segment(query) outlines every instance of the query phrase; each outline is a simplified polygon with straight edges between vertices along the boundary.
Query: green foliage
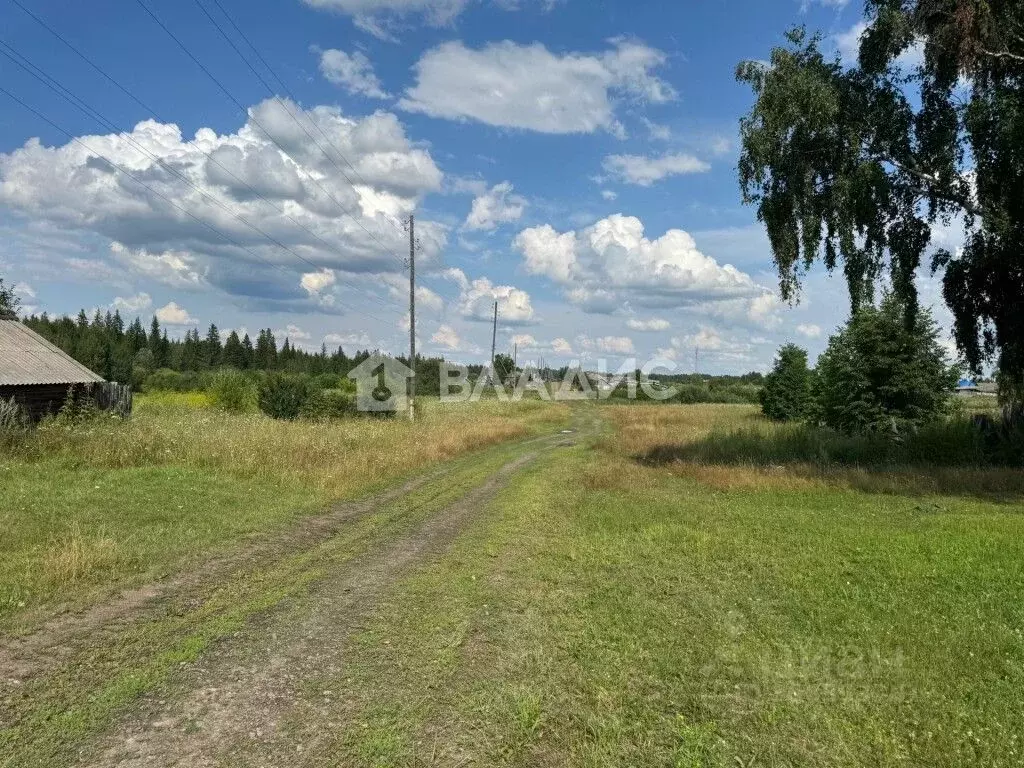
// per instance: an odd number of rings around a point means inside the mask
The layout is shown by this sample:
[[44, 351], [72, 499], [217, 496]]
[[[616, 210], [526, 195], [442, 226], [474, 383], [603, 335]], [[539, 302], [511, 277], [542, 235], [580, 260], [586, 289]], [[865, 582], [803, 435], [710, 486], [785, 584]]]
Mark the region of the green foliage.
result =
[[241, 413], [255, 411], [258, 404], [258, 395], [257, 388], [253, 380], [240, 371], [229, 368], [219, 370], [212, 375], [208, 389], [214, 407], [227, 412]]
[[261, 411], [275, 419], [293, 420], [298, 418], [309, 395], [309, 385], [306, 378], [298, 375], [278, 372], [268, 374], [259, 392], [258, 404]]
[[20, 300], [15, 292], [13, 287], [5, 287], [3, 278], [0, 278], [0, 319], [16, 319], [20, 305]]
[[356, 399], [354, 393], [340, 389], [311, 389], [300, 409], [300, 415], [304, 418], [319, 420], [341, 418], [356, 412]]
[[831, 338], [827, 349], [818, 360], [815, 388], [815, 417], [823, 424], [845, 433], [884, 432], [899, 434], [922, 425], [942, 415], [948, 407], [950, 395], [958, 376], [957, 370], [948, 364], [944, 351], [938, 341], [938, 330], [928, 311], [918, 310], [908, 329], [903, 308], [895, 297], [887, 296], [879, 308], [863, 306], [840, 332]]
[[495, 374], [499, 381], [505, 382], [511, 376], [515, 373], [515, 366], [512, 356], [502, 353], [495, 354], [494, 363]]
[[8, 399], [0, 398], [0, 435], [21, 432], [28, 428], [29, 424], [29, 420], [28, 415], [24, 409], [14, 398]]
[[[959, 347], [974, 371], [997, 354], [1004, 374], [1024, 383], [1024, 314], [1018, 310], [1024, 282], [1024, 156], [1019, 149], [1024, 138], [1024, 10], [1022, 3], [951, 3], [946, 0], [869, 0], [866, 8], [869, 24], [861, 39], [859, 65], [847, 70], [837, 58], [826, 59], [819, 50], [820, 39], [795, 28], [788, 34], [789, 46], [772, 51], [770, 66], [746, 61], [737, 68], [737, 78], [751, 87], [757, 101], [741, 122], [742, 152], [738, 167], [744, 202], [758, 205], [758, 216], [766, 227], [785, 299], [797, 295], [803, 271], [821, 257], [830, 271], [842, 262], [854, 311], [871, 302], [872, 288], [887, 266], [888, 280], [911, 319], [918, 309], [914, 278], [932, 245], [932, 230], [962, 218], [966, 231], [966, 245], [955, 253], [940, 250], [933, 258], [932, 269], [944, 269], [943, 295], [954, 315], [954, 332]], [[924, 44], [923, 64], [909, 72], [902, 70], [898, 58], [912, 46]], [[970, 82], [967, 94], [959, 83]]]
[[711, 383], [694, 384], [690, 383], [673, 385], [679, 390], [675, 401], [685, 404], [713, 403], [728, 404], [750, 404], [758, 402], [760, 388], [756, 385], [739, 383], [722, 385]]
[[780, 350], [772, 370], [766, 377], [759, 397], [763, 413], [769, 418], [776, 421], [790, 421], [802, 419], [807, 415], [811, 399], [811, 387], [812, 375], [807, 366], [807, 352], [794, 344], [786, 344]]

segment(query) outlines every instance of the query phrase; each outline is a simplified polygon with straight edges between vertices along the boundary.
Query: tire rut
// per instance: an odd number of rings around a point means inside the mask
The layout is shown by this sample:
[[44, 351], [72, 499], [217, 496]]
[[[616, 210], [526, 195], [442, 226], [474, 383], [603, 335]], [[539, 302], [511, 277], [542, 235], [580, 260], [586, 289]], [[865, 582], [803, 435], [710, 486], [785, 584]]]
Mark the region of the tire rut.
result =
[[[204, 585], [214, 583], [249, 568], [270, 565], [290, 555], [307, 549], [334, 536], [342, 526], [374, 512], [391, 503], [448, 474], [452, 470], [446, 467], [413, 478], [398, 486], [358, 500], [336, 504], [325, 513], [305, 517], [285, 528], [268, 534], [257, 534], [227, 555], [209, 560], [177, 576], [122, 591], [113, 598], [80, 611], [58, 615], [28, 635], [0, 640], [0, 694], [6, 687], [17, 686], [58, 666], [84, 644], [101, 645], [104, 637], [116, 638], [126, 625], [157, 612], [160, 605], [171, 599], [197, 592]], [[197, 597], [189, 597], [194, 601], [202, 601]]]
[[[141, 700], [130, 715], [115, 724], [79, 764], [96, 768], [139, 768], [143, 766], [183, 766], [205, 768], [230, 763], [252, 766], [277, 766], [301, 763], [302, 744], [296, 744], [283, 726], [286, 722], [318, 720], [327, 716], [308, 695], [305, 682], [326, 674], [343, 675], [346, 641], [363, 628], [378, 606], [377, 596], [423, 562], [443, 553], [470, 521], [508, 484], [514, 474], [537, 457], [543, 447], [552, 448], [557, 444], [550, 438], [531, 442], [530, 450], [505, 464], [467, 494], [436, 513], [411, 532], [391, 540], [341, 565], [336, 573], [319, 583], [308, 596], [287, 610], [282, 607], [184, 669], [166, 700], [150, 695]], [[337, 722], [322, 722], [322, 729], [338, 728]], [[332, 692], [321, 692], [329, 702]]]

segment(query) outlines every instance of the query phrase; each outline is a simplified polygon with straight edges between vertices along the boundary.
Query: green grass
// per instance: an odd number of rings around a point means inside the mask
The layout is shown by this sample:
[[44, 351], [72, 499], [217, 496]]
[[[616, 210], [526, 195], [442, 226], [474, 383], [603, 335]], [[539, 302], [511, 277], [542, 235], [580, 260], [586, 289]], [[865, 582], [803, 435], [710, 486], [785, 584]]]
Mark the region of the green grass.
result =
[[[598, 450], [568, 449], [524, 474], [444, 560], [404, 583], [349, 652], [346, 679], [317, 681], [311, 686], [342, 687], [356, 712], [320, 756], [329, 765], [419, 765], [442, 764], [619, 766], [1020, 765], [1024, 716], [1019, 703], [1024, 677], [1024, 505], [983, 501], [967, 495], [881, 495], [780, 473], [726, 488], [709, 477], [638, 466], [621, 443], [609, 437]], [[668, 417], [639, 406], [623, 418], [653, 441], [666, 439], [656, 421], [744, 420], [742, 411], [677, 408]]]
[[73, 427], [52, 424], [8, 442], [0, 454], [0, 633], [27, 632], [58, 610], [90, 604], [117, 590], [185, 569], [251, 534], [265, 533], [327, 506], [331, 501], [364, 494], [438, 462], [555, 427], [566, 418], [563, 407], [535, 402], [516, 404], [487, 403], [449, 408], [427, 401], [418, 422], [356, 418], [330, 422], [278, 422], [258, 414], [234, 415], [210, 410], [202, 394], [165, 394], [138, 397], [135, 415], [127, 422], [106, 418]]

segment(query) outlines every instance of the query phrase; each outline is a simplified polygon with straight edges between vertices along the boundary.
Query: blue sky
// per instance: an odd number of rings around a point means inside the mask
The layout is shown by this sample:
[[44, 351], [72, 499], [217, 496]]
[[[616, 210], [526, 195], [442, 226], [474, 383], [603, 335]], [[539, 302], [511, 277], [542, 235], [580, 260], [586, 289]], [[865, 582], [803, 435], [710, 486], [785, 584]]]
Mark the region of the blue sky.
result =
[[[421, 241], [418, 334], [421, 351], [460, 360], [481, 360], [489, 353], [491, 305], [500, 302], [499, 350], [518, 344], [522, 358], [559, 363], [582, 359], [662, 356], [691, 371], [696, 346], [705, 372], [765, 370], [781, 342], [796, 340], [816, 354], [848, 311], [842, 279], [810, 274], [802, 304], [792, 309], [778, 302], [770, 252], [752, 209], [741, 206], [735, 172], [738, 118], [750, 108], [751, 95], [732, 75], [740, 59], [764, 59], [794, 22], [823, 31], [827, 46], [851, 56], [861, 20], [858, 3], [785, 0], [732, 3], [670, 3], [638, 0], [200, 0], [272, 89], [251, 70], [195, 2], [144, 1], [227, 92], [227, 96], [137, 2], [21, 2], [147, 106], [142, 108], [9, 0], [2, 0], [0, 39], [99, 113], [101, 121], [84, 113], [0, 55], [0, 83], [59, 129], [0, 92], [0, 275], [18, 285], [25, 307], [57, 313], [117, 307], [127, 316], [159, 314], [173, 334], [215, 322], [223, 329], [271, 328], [305, 346], [377, 347], [398, 353], [407, 347], [403, 218], [415, 211]], [[926, 280], [923, 296], [945, 322], [934, 285]], [[270, 72], [231, 26], [232, 20], [256, 48]]]

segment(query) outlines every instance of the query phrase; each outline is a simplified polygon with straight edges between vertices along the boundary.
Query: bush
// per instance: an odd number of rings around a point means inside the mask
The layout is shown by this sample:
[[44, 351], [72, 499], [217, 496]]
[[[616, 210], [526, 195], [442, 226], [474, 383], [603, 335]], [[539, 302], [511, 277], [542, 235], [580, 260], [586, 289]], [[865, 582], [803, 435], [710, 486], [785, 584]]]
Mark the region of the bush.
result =
[[894, 297], [886, 296], [879, 309], [871, 306], [860, 309], [840, 332], [831, 338], [827, 349], [818, 360], [814, 415], [822, 424], [846, 433], [877, 432], [903, 434], [939, 417], [947, 411], [950, 395], [958, 377], [956, 369], [950, 366], [938, 341], [938, 329], [928, 312], [920, 310], [908, 327], [903, 306]]
[[765, 378], [764, 385], [760, 392], [760, 401], [763, 413], [770, 419], [777, 421], [791, 421], [803, 419], [807, 415], [811, 399], [811, 387], [812, 375], [807, 366], [807, 352], [794, 344], [786, 344], [780, 349], [772, 370]]
[[240, 371], [232, 368], [226, 368], [218, 371], [212, 376], [208, 390], [214, 407], [229, 412], [242, 413], [256, 410], [258, 401], [257, 389], [253, 381]]
[[299, 417], [302, 409], [309, 395], [310, 389], [306, 378], [298, 375], [283, 373], [271, 373], [265, 378], [259, 393], [258, 404], [261, 411], [275, 419], [293, 420]]
[[304, 418], [321, 420], [339, 418], [355, 412], [356, 406], [356, 400], [353, 394], [340, 389], [311, 390], [300, 410], [300, 415]]
[[23, 431], [28, 428], [30, 421], [27, 413], [23, 407], [12, 398], [8, 400], [0, 398], [0, 433], [10, 433]]

